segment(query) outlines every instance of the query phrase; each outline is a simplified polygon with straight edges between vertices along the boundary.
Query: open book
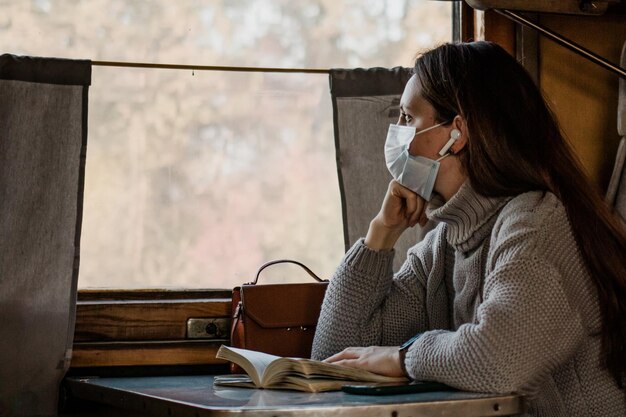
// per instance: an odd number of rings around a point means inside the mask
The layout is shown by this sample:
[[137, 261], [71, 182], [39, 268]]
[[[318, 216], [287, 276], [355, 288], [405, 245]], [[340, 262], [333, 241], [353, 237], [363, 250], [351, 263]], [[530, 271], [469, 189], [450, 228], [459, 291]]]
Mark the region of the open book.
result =
[[309, 359], [280, 357], [260, 352], [226, 346], [222, 345], [215, 357], [236, 363], [247, 372], [248, 376], [242, 375], [232, 375], [215, 377], [215, 385], [257, 388], [286, 389], [313, 392], [340, 390], [342, 386], [357, 381], [359, 385], [370, 384], [407, 382], [407, 378], [382, 376], [365, 370], [346, 367]]

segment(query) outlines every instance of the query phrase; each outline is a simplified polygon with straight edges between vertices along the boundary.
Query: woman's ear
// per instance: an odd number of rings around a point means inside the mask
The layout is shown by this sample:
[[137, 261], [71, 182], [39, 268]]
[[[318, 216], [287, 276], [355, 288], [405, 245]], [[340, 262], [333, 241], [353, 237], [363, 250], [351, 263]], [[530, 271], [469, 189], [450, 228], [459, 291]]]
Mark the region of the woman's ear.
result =
[[467, 143], [468, 137], [467, 125], [465, 120], [462, 116], [458, 115], [453, 119], [452, 123], [451, 138], [457, 136], [457, 138], [454, 142], [454, 144], [450, 147], [450, 151], [454, 154], [458, 153], [465, 147]]

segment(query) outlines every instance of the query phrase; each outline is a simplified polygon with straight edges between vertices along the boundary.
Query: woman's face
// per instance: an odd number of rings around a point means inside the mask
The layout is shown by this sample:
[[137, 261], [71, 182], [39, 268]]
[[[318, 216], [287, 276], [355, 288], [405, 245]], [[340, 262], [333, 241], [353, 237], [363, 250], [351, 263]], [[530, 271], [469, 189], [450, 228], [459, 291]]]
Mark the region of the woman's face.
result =
[[[421, 95], [421, 87], [414, 74], [410, 79], [405, 87], [400, 103], [400, 116], [397, 124], [402, 125], [415, 127], [417, 133], [438, 123], [435, 118], [435, 110]], [[449, 138], [449, 128], [442, 126], [415, 136], [409, 147], [409, 153], [413, 156], [422, 156], [431, 159], [439, 159], [438, 153]]]

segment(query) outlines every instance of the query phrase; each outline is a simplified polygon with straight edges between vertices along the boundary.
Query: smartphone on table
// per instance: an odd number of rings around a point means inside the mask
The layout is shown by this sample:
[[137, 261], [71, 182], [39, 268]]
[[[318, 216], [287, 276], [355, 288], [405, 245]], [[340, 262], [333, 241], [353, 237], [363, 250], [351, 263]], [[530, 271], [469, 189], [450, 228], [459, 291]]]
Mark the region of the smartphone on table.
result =
[[409, 383], [391, 384], [359, 385], [346, 385], [342, 386], [342, 391], [350, 394], [359, 395], [391, 395], [426, 392], [441, 391], [456, 391], [456, 389], [442, 383], [426, 381], [414, 381]]

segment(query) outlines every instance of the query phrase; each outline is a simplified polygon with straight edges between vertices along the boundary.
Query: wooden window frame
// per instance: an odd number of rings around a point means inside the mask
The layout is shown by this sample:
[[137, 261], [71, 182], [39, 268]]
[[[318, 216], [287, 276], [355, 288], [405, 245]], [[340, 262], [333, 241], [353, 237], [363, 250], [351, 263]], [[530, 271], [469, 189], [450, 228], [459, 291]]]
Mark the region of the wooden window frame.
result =
[[[465, 42], [481, 40], [491, 41], [497, 43], [513, 56], [516, 56], [516, 25], [514, 22], [492, 10], [483, 11], [475, 10], [464, 2], [461, 9], [461, 40]], [[477, 24], [477, 20], [480, 20], [480, 24]]]

